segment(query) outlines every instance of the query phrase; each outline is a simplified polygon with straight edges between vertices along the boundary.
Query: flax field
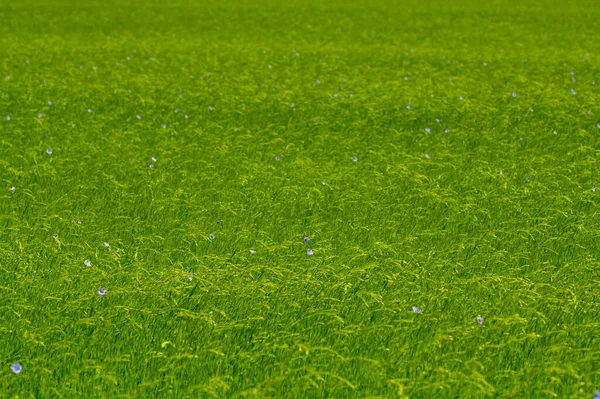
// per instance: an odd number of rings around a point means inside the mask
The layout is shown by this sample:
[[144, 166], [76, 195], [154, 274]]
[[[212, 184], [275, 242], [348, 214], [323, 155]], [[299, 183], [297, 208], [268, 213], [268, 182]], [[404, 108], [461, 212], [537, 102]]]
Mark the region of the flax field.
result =
[[600, 398], [600, 136], [600, 4], [596, 1], [518, 0], [146, 0], [2, 0], [0, 8], [0, 398]]

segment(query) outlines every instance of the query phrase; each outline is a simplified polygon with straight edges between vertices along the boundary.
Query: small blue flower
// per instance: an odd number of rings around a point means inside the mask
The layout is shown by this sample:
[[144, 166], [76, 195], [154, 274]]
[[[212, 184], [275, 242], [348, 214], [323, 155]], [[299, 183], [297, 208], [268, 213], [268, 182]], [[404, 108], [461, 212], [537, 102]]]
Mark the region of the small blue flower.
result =
[[11, 118], [8, 114], [6, 117], [6, 120], [10, 121], [11, 119]]
[[91, 108], [88, 108], [87, 112], [88, 110], [88, 113], [92, 113], [93, 112]]
[[307, 254], [309, 255], [313, 255], [313, 250], [309, 248], [307, 250]]
[[84, 263], [87, 267], [90, 267], [91, 266], [91, 262], [89, 260], [85, 260]]
[[572, 88], [570, 89], [572, 94], [575, 95], [576, 95], [576, 91]]
[[592, 186], [592, 191], [595, 192], [596, 190], [595, 186]]
[[412, 108], [410, 107], [412, 106], [408, 105], [405, 107], [409, 110]]
[[16, 364], [12, 364], [10, 367], [13, 372], [13, 373], [18, 374], [22, 371], [22, 366], [18, 363], [14, 363]]
[[150, 164], [149, 167], [150, 168], [154, 168], [154, 164]]
[[104, 242], [104, 246], [107, 247], [111, 246], [110, 245], [108, 242]]
[[295, 104], [293, 103], [292, 102], [290, 106], [291, 108], [295, 107]]
[[38, 115], [39, 120], [40, 119], [44, 116], [40, 113]]
[[480, 316], [478, 316], [477, 319], [476, 319], [479, 324], [483, 324], [484, 319]]
[[165, 129], [166, 129], [166, 124], [162, 124], [162, 128]]
[[276, 161], [279, 161], [280, 159], [279, 155], [278, 157], [277, 155], [275, 158]]
[[338, 98], [338, 94], [334, 94], [333, 97], [333, 98], [337, 99]]
[[48, 103], [48, 105], [52, 105], [52, 101], [49, 100]]
[[428, 159], [429, 159], [429, 154], [425, 154], [425, 158]]
[[308, 243], [310, 240], [310, 238], [309, 237], [305, 237], [303, 240], [304, 243]]
[[552, 132], [554, 133], [552, 134], [557, 135], [557, 131], [556, 130]]
[[419, 307], [413, 306], [412, 309], [414, 313], [422, 313], [421, 309]]
[[104, 296], [106, 292], [107, 291], [103, 288], [99, 288], [98, 293], [100, 296]]
[[352, 158], [354, 162], [357, 162], [358, 160], [359, 159], [355, 156]]
[[500, 169], [499, 174], [502, 175], [503, 173], [502, 169], [501, 171]]
[[596, 392], [594, 396], [593, 395], [593, 399], [600, 399], [600, 390], [596, 390]]
[[52, 149], [47, 149], [46, 152], [47, 154], [51, 155], [53, 153]]
[[429, 133], [430, 132], [430, 128], [428, 126], [427, 128], [426, 126], [425, 131]]
[[217, 225], [221, 225], [221, 221], [217, 221]]
[[211, 240], [214, 240], [215, 237], [214, 234], [210, 234], [209, 237]]
[[256, 255], [256, 251], [251, 249], [250, 252], [250, 254], [254, 255], [255, 253]]
[[526, 176], [525, 178], [526, 182], [529, 182], [529, 177]]
[[449, 129], [445, 129], [445, 133], [449, 133], [451, 131]]
[[512, 92], [512, 97], [516, 97], [518, 95], [514, 92]]

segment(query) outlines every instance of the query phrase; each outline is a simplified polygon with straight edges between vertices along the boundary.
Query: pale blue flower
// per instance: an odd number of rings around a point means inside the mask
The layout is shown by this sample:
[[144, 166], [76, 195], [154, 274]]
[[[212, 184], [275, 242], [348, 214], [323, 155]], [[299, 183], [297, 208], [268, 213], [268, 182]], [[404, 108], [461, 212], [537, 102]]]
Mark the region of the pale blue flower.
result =
[[98, 293], [100, 296], [104, 296], [106, 292], [107, 291], [103, 288], [99, 288]]
[[8, 114], [6, 117], [7, 122], [8, 121], [12, 120], [11, 119], [11, 118]]
[[104, 246], [108, 248], [110, 245], [108, 242], [104, 242]]
[[477, 319], [476, 319], [479, 324], [483, 324], [483, 320], [484, 321], [482, 317], [480, 316], [478, 316]]
[[47, 154], [51, 155], [53, 153], [52, 149], [47, 149], [46, 152]]
[[87, 267], [90, 267], [91, 266], [91, 262], [89, 260], [85, 260], [84, 263]]
[[419, 307], [413, 306], [412, 309], [414, 313], [422, 313], [421, 309]]
[[43, 116], [40, 112], [38, 115], [38, 118], [42, 118]]
[[307, 250], [307, 254], [309, 255], [313, 255], [313, 250], [309, 248]]
[[209, 237], [211, 240], [214, 240], [215, 237], [214, 234], [210, 234]]
[[256, 255], [256, 251], [251, 249], [250, 252], [250, 254], [254, 255], [255, 253]]
[[357, 162], [358, 160], [359, 159], [355, 156], [352, 158], [354, 162]]
[[11, 371], [16, 374], [18, 374], [22, 371], [22, 367], [19, 363], [15, 363], [10, 366]]

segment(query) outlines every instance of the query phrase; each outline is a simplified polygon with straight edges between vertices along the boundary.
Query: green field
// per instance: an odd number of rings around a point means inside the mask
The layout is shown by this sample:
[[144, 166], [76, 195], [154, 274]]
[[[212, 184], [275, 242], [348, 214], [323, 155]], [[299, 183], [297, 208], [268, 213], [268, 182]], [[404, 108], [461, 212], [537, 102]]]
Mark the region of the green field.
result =
[[456, 0], [125, 1], [3, 0], [0, 11], [0, 398], [592, 398], [600, 386], [600, 180], [596, 163], [600, 155], [600, 1]]

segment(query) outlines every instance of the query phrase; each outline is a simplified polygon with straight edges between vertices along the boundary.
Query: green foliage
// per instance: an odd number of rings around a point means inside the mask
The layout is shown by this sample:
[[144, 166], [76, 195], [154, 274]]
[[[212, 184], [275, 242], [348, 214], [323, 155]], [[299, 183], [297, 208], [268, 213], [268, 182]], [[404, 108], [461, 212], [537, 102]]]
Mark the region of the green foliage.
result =
[[[600, 237], [596, 161], [600, 143], [598, 4], [590, 1], [363, 0], [219, 1], [44, 1], [4, 3], [0, 13], [0, 398], [224, 398], [228, 397], [343, 398], [470, 398], [591, 398], [600, 385], [600, 291]], [[18, 375], [10, 370], [14, 362], [24, 367]]]

